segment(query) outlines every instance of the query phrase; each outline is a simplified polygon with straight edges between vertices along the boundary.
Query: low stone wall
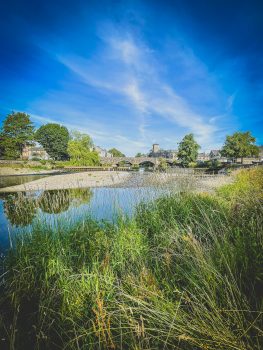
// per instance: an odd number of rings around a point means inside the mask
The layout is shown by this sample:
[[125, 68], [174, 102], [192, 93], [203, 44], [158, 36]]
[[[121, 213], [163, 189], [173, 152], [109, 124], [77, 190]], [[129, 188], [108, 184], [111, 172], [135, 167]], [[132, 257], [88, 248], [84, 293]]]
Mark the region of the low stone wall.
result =
[[4, 166], [21, 165], [26, 165], [37, 166], [42, 165], [42, 163], [38, 161], [32, 161], [16, 160], [0, 160], [0, 166]]

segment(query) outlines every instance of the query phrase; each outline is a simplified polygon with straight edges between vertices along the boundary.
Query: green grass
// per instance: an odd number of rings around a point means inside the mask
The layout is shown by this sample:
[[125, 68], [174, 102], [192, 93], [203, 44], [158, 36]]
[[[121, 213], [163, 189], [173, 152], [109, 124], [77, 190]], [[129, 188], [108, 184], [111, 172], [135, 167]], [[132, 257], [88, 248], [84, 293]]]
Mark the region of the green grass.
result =
[[1, 280], [0, 325], [2, 346], [11, 349], [192, 349], [219, 349], [258, 350], [263, 348], [262, 336], [263, 246], [262, 169], [240, 172], [235, 183], [219, 189], [215, 195], [184, 193], [162, 197], [150, 203], [139, 205], [133, 219], [121, 218], [113, 224], [88, 219], [73, 226], [62, 223], [54, 229], [47, 223], [34, 225], [32, 231], [19, 236], [4, 262], [4, 274]]

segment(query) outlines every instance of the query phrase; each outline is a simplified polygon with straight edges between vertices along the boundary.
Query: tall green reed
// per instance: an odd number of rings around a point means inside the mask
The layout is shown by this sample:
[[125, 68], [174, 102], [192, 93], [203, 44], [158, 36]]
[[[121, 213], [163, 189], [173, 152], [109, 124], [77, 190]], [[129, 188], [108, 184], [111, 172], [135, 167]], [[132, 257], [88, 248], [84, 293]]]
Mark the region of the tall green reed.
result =
[[10, 251], [5, 261], [5, 273], [1, 281], [2, 297], [0, 303], [1, 315], [0, 324], [2, 344], [11, 349], [173, 349], [262, 349], [262, 292], [263, 288], [262, 263], [263, 240], [262, 223], [262, 185], [256, 184], [257, 191], [249, 191], [255, 187], [250, 178], [261, 176], [244, 173], [246, 180], [240, 175], [249, 190], [239, 192], [240, 177], [231, 189], [225, 188], [214, 195], [182, 193], [164, 196], [147, 204], [141, 204], [132, 218], [121, 216], [113, 223], [95, 221], [89, 218], [78, 223], [63, 222], [55, 226], [46, 222], [35, 222], [31, 231], [17, 237], [14, 249]]

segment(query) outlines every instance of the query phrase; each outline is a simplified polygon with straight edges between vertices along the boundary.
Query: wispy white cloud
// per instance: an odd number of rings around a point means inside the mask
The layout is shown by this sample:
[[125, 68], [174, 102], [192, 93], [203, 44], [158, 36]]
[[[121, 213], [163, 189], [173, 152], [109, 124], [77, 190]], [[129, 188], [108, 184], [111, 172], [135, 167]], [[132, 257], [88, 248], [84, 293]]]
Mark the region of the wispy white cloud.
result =
[[[98, 63], [94, 65], [94, 60], [87, 60], [80, 57], [70, 57], [61, 55], [58, 57], [60, 61], [79, 76], [81, 80], [90, 86], [101, 91], [107, 91], [113, 94], [123, 96], [137, 112], [138, 124], [138, 129], [142, 139], [148, 139], [146, 135], [151, 123], [152, 118], [157, 115], [167, 121], [185, 129], [186, 132], [193, 132], [200, 143], [204, 146], [212, 142], [218, 127], [211, 116], [204, 116], [194, 111], [189, 101], [181, 96], [169, 83], [160, 77], [158, 70], [158, 63], [155, 59], [154, 54], [146, 45], [136, 40], [130, 36], [112, 35], [105, 35], [103, 37], [106, 47], [96, 58]], [[111, 72], [105, 73], [103, 66], [111, 67]]]
[[[113, 133], [109, 129], [102, 126], [94, 128], [89, 125], [85, 127], [85, 123], [80, 123], [64, 122], [63, 120], [63, 125], [67, 127], [70, 130], [76, 130], [80, 131], [84, 133], [88, 133], [92, 137], [96, 144], [109, 149], [113, 145], [119, 149], [127, 155], [134, 155], [134, 153], [140, 152], [142, 149], [144, 150], [148, 149], [148, 145], [142, 141], [130, 138], [123, 135]], [[41, 115], [31, 114], [32, 120], [41, 124], [50, 123], [59, 123], [57, 118], [49, 118]], [[134, 152], [131, 154], [131, 148]], [[76, 111], [72, 112], [76, 115]]]
[[236, 91], [227, 98], [226, 108], [226, 112], [230, 113], [232, 112], [234, 103], [237, 95], [237, 91]]
[[[88, 56], [82, 56], [71, 53], [57, 52], [53, 47], [48, 50], [58, 61], [69, 69], [70, 76], [74, 83], [64, 82], [64, 91], [50, 91], [42, 100], [30, 105], [37, 115], [56, 115], [55, 121], [62, 120], [71, 128], [72, 124], [71, 120], [75, 120], [75, 127], [91, 134], [96, 142], [102, 145], [118, 146], [128, 154], [133, 154], [139, 151], [146, 151], [150, 146], [152, 142], [159, 142], [164, 147], [175, 148], [177, 142], [187, 133], [192, 132], [204, 150], [222, 143], [226, 128], [230, 123], [225, 121], [230, 119], [235, 95], [218, 98], [218, 91], [215, 83], [215, 79], [204, 64], [195, 56], [193, 51], [184, 45], [174, 43], [168, 47], [168, 56], [172, 62], [164, 61], [160, 52], [153, 51], [139, 36], [115, 27], [100, 30], [100, 43], [94, 52]], [[168, 140], [174, 140], [172, 146]]]

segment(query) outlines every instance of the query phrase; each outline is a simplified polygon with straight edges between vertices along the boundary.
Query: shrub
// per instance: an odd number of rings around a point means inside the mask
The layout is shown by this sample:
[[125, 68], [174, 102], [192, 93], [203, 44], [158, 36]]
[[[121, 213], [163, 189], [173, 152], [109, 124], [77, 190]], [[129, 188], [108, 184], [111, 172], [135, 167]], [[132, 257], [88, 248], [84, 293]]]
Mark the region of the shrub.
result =
[[198, 163], [197, 165], [197, 162], [190, 162], [188, 165], [188, 167], [193, 168], [197, 167]]

